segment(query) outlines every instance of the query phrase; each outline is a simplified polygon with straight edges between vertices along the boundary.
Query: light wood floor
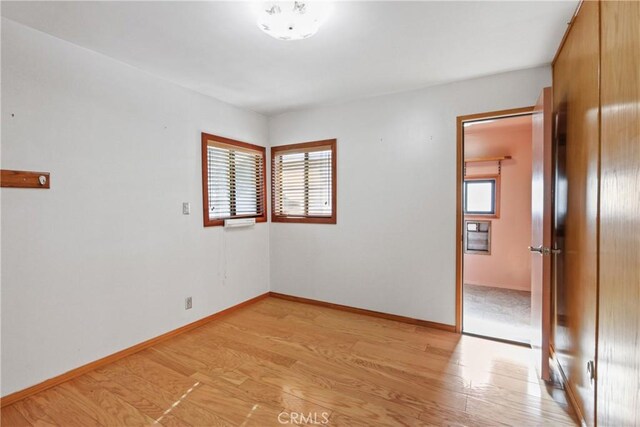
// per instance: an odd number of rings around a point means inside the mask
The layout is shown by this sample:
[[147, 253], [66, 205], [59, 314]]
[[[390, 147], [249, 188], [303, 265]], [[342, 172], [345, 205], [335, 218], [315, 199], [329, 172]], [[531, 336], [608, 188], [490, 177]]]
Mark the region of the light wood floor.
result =
[[[128, 426], [156, 424], [170, 426], [277, 426], [292, 419], [290, 414], [303, 413], [309, 426], [329, 419], [330, 426], [463, 425], [575, 425], [566, 403], [557, 402], [536, 378], [528, 349], [407, 324], [272, 298], [268, 298], [201, 327], [2, 409], [2, 426], [56, 425], [61, 426]], [[556, 399], [564, 399], [563, 391], [550, 389]]]

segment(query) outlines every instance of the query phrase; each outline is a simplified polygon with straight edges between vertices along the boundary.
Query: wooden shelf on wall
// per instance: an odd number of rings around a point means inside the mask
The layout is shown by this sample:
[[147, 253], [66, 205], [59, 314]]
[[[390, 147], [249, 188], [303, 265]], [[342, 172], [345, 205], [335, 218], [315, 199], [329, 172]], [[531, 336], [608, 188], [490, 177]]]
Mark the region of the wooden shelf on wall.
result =
[[496, 156], [492, 157], [485, 157], [473, 158], [465, 159], [464, 162], [466, 163], [487, 162], [498, 162], [504, 160], [510, 159], [513, 157], [511, 156]]
[[48, 189], [50, 188], [50, 174], [46, 172], [23, 171], [9, 170], [2, 169], [0, 179], [1, 187], [18, 188], [25, 188]]
[[483, 157], [473, 158], [469, 158], [464, 160], [464, 166], [463, 173], [465, 177], [467, 174], [467, 163], [493, 162], [497, 162], [498, 168], [498, 175], [501, 175], [502, 165], [502, 160], [507, 160], [512, 158], [512, 156], [507, 155], [503, 156]]

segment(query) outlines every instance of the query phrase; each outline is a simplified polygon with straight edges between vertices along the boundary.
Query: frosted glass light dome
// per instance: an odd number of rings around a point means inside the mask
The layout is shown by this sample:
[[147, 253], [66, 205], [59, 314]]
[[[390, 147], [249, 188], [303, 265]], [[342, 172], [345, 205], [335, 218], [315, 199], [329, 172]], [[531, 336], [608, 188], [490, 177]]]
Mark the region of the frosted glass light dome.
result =
[[322, 24], [326, 19], [330, 11], [331, 7], [330, 3], [322, 1], [307, 2], [299, 1], [275, 1], [265, 3], [259, 10], [259, 14], [257, 23], [260, 29], [274, 38], [282, 40], [299, 40], [308, 38], [314, 35]]

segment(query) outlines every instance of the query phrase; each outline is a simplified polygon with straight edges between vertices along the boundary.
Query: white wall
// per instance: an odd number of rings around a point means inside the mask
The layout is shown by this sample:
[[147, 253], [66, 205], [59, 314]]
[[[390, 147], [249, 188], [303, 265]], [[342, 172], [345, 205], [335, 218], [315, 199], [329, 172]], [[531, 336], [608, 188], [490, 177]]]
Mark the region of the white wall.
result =
[[551, 84], [550, 67], [541, 67], [353, 102], [346, 104], [283, 114], [269, 120], [271, 146], [330, 138], [338, 138], [338, 225], [293, 224], [281, 223], [271, 224], [271, 287], [273, 291], [449, 324], [455, 324], [455, 250], [456, 116], [533, 105], [542, 88]]
[[[454, 324], [455, 120], [458, 115], [531, 105], [542, 87], [550, 83], [549, 67], [515, 72], [334, 106], [284, 114], [269, 120], [184, 89], [103, 56], [4, 19], [2, 25], [2, 168], [51, 171], [51, 190], [2, 189], [2, 369], [1, 395], [11, 393], [218, 311], [271, 289], [280, 292], [444, 323]], [[286, 224], [258, 224], [252, 229], [202, 228], [199, 132], [205, 131], [262, 145], [275, 145], [338, 137], [338, 225]], [[181, 215], [181, 202], [192, 202], [192, 216]], [[185, 296], [194, 296], [194, 309], [184, 311]]]
[[[2, 168], [51, 172], [51, 190], [2, 189], [2, 380], [1, 395], [6, 395], [266, 292], [269, 288], [268, 240], [269, 226], [265, 223], [246, 229], [202, 228], [200, 132], [205, 131], [266, 146], [267, 142], [267, 118], [244, 111], [184, 89], [103, 56], [4, 19], [2, 23]], [[182, 216], [182, 201], [192, 202], [192, 215]], [[194, 309], [184, 310], [184, 297], [193, 296]]]

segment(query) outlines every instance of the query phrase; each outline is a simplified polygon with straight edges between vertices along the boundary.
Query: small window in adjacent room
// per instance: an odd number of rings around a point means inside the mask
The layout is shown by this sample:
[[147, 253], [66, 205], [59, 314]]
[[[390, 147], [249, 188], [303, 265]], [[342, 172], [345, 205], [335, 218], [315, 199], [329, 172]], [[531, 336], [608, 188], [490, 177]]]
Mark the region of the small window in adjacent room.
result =
[[497, 178], [478, 178], [476, 179], [465, 179], [464, 184], [464, 215], [479, 215], [498, 216], [498, 191]]
[[272, 222], [291, 222], [336, 224], [336, 139], [328, 140], [274, 147], [271, 148], [272, 171]]
[[213, 135], [202, 133], [203, 190], [204, 226], [211, 226], [223, 225], [225, 219], [244, 218], [256, 218], [257, 223], [266, 221], [265, 148], [255, 145]]

